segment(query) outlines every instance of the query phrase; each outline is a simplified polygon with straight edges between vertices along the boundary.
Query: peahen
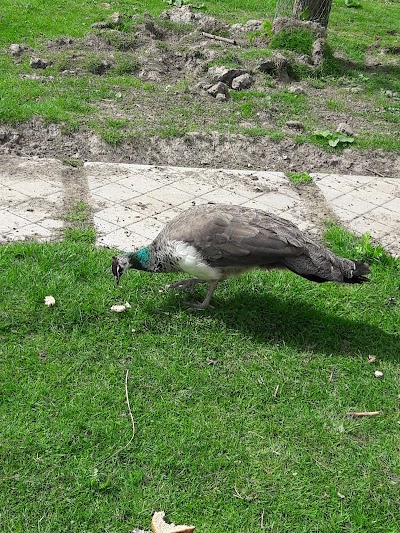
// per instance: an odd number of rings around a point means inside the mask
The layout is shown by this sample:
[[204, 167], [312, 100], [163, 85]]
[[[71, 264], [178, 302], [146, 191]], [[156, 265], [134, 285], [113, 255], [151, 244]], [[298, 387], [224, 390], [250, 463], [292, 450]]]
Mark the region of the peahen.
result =
[[278, 216], [254, 209], [230, 205], [215, 204], [198, 206], [185, 211], [167, 224], [151, 244], [134, 252], [128, 252], [118, 257], [113, 257], [112, 270], [117, 284], [125, 270], [133, 269], [155, 272], [187, 272], [192, 278], [179, 281], [168, 286], [169, 288], [186, 289], [200, 283], [208, 283], [208, 292], [203, 302], [195, 304], [195, 308], [207, 308], [219, 282], [255, 268], [267, 269], [286, 268], [306, 279], [316, 282], [362, 283], [368, 281], [369, 267], [363, 263], [339, 257], [325, 247], [314, 242], [293, 223]]

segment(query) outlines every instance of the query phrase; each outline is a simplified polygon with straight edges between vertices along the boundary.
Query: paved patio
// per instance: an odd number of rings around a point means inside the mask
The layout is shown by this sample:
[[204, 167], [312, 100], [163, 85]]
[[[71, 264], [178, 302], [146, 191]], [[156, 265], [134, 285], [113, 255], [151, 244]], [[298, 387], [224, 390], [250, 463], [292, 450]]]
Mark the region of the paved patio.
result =
[[97, 244], [127, 250], [147, 242], [155, 236], [166, 222], [188, 207], [205, 203], [228, 203], [263, 209], [280, 215], [294, 222], [302, 229], [314, 233], [320, 231], [315, 222], [315, 211], [330, 209], [348, 230], [360, 235], [368, 231], [375, 241], [379, 242], [395, 255], [400, 255], [400, 180], [395, 178], [322, 174], [312, 174], [316, 187], [314, 199], [302, 194], [302, 188], [293, 186], [283, 173], [239, 170], [191, 168], [88, 162], [78, 169], [63, 165], [59, 160], [5, 156], [0, 158], [0, 243], [33, 238], [44, 241], [60, 238], [65, 214], [70, 206], [81, 200], [90, 204], [93, 210], [93, 221], [98, 234]]

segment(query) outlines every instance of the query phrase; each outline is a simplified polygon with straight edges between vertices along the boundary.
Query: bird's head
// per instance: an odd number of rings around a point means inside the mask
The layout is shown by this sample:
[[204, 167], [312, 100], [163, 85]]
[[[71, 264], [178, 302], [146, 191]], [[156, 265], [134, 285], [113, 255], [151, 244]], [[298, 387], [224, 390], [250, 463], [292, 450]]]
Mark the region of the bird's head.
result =
[[118, 285], [119, 282], [121, 277], [129, 267], [129, 261], [127, 257], [123, 256], [113, 256], [112, 267], [112, 272], [115, 280]]
[[129, 269], [143, 270], [147, 270], [148, 258], [148, 248], [143, 248], [135, 252], [129, 252], [124, 254], [120, 256], [113, 256], [112, 265], [111, 267], [114, 278], [117, 284], [118, 284], [122, 275]]

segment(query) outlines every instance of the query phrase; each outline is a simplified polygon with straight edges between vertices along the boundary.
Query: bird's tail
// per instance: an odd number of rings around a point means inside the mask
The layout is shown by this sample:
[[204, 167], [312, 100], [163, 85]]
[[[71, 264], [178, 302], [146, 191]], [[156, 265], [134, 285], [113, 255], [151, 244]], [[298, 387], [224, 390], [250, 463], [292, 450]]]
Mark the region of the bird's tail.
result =
[[354, 268], [350, 271], [352, 275], [349, 277], [345, 276], [343, 281], [346, 283], [353, 283], [358, 284], [366, 282], [370, 282], [370, 279], [366, 275], [370, 274], [370, 269], [368, 265], [364, 263], [357, 261], [352, 261], [354, 264]]
[[370, 272], [369, 266], [361, 262], [342, 258], [336, 255], [325, 247], [312, 242], [308, 242], [304, 253], [296, 257], [286, 258], [283, 263], [285, 267], [308, 280], [320, 283], [330, 281], [341, 283], [347, 283], [358, 284], [371, 281], [367, 276]]

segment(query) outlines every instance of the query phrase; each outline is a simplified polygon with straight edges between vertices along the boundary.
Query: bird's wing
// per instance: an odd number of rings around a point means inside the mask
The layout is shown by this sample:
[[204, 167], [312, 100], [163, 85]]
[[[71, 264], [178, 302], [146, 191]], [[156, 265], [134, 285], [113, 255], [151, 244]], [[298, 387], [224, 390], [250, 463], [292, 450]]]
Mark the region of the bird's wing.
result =
[[169, 240], [182, 241], [192, 245], [198, 250], [211, 266], [221, 267], [225, 266], [254, 265], [264, 265], [276, 262], [286, 257], [292, 257], [301, 254], [304, 250], [305, 241], [299, 229], [295, 225], [288, 221], [262, 211], [235, 206], [214, 205], [199, 207], [185, 212], [168, 224], [164, 231]]

